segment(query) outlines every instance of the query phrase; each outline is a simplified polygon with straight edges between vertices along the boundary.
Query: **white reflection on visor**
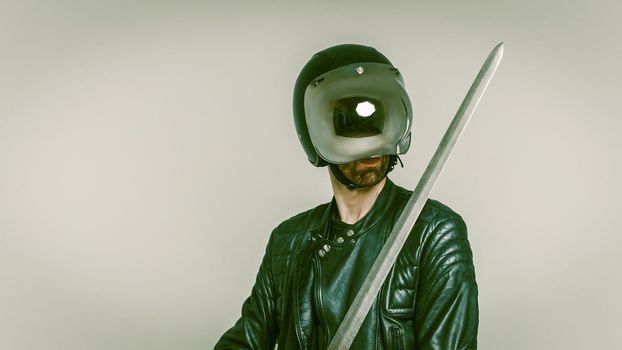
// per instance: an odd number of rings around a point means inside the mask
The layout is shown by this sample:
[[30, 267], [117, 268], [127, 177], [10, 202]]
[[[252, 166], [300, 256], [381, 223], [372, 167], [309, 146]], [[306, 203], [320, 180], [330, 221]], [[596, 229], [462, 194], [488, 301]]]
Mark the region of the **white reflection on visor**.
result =
[[356, 111], [359, 116], [364, 117], [368, 117], [372, 115], [375, 111], [375, 107], [371, 102], [365, 101], [357, 104]]

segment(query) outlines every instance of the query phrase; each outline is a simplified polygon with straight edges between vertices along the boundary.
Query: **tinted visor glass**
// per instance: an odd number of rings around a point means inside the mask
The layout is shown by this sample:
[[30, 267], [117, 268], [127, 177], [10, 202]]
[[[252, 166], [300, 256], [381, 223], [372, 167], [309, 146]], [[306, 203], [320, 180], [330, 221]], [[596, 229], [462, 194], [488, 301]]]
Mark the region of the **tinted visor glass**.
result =
[[305, 92], [304, 102], [306, 122], [310, 138], [318, 154], [326, 161], [338, 164], [379, 155], [392, 154], [403, 154], [409, 146], [410, 125], [412, 118], [412, 108], [401, 77], [392, 66], [376, 63], [357, 63], [333, 70], [318, 77], [310, 83]]

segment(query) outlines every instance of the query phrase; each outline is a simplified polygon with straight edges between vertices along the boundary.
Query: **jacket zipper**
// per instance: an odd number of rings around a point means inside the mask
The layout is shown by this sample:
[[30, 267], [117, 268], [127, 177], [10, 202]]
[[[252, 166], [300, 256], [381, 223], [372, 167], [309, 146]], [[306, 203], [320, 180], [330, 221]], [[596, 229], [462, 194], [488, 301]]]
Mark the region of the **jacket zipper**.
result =
[[321, 305], [321, 292], [320, 288], [321, 278], [321, 267], [318, 259], [315, 255], [313, 259], [314, 261], [315, 272], [314, 280], [314, 294], [315, 300], [314, 304], [316, 313], [323, 328], [323, 339], [324, 343], [319, 348], [323, 348], [327, 347], [330, 341], [330, 333], [329, 328], [324, 318], [323, 311]]
[[402, 332], [401, 328], [400, 328], [396, 326], [393, 326], [390, 328], [392, 336], [393, 349], [402, 350], [403, 350], [403, 345]]

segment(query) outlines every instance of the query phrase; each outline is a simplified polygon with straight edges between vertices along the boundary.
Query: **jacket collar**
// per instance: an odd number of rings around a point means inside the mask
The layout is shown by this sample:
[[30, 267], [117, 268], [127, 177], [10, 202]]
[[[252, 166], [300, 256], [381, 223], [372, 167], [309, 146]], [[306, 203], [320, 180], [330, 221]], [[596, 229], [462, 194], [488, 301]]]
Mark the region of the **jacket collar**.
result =
[[[384, 217], [391, 206], [397, 193], [398, 186], [396, 185], [387, 177], [385, 184], [369, 211], [358, 221], [354, 225], [357, 229], [357, 235], [370, 229], [374, 226]], [[321, 215], [320, 220], [316, 221], [311, 229], [312, 236], [318, 233], [323, 233], [327, 232], [332, 215], [337, 210], [337, 206], [334, 195], [332, 199], [325, 207]]]

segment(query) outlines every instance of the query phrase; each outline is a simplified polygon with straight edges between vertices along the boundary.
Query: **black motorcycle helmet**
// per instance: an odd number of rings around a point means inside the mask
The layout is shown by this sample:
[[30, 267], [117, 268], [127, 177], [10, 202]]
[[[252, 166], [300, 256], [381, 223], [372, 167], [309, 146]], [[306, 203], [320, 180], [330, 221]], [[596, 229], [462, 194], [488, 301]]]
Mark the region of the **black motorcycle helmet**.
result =
[[[391, 155], [390, 169], [394, 166], [398, 155], [406, 153], [410, 145], [412, 117], [412, 108], [400, 73], [385, 56], [372, 47], [353, 44], [343, 44], [327, 48], [317, 53], [304, 65], [296, 81], [293, 97], [293, 111], [295, 124], [299, 140], [310, 162], [315, 166], [325, 166], [331, 163], [331, 170], [336, 170], [336, 164], [382, 155]], [[335, 174], [339, 180], [350, 188], [358, 187], [343, 178], [341, 174]]]
[[[405, 154], [410, 144], [410, 129], [412, 121], [412, 109], [399, 72], [384, 55], [372, 47], [352, 44], [344, 44], [331, 47], [316, 53], [302, 69], [299, 75], [294, 88], [293, 105], [294, 121], [300, 142], [311, 164], [322, 167], [330, 163], [343, 163], [357, 159], [347, 159], [351, 154], [340, 157], [339, 152], [345, 153], [346, 149], [340, 149], [335, 153], [333, 148], [340, 145], [334, 144], [323, 145], [326, 151], [322, 152], [319, 138], [325, 135], [346, 143], [370, 144], [374, 135], [364, 137], [339, 134], [340, 125], [351, 130], [360, 127], [371, 129], [376, 126], [375, 135], [388, 132], [377, 128], [388, 125], [388, 120], [392, 118], [399, 121], [399, 130], [393, 130], [392, 140], [374, 140], [389, 143], [391, 147], [382, 154]], [[378, 110], [371, 117], [363, 118], [357, 115], [354, 104], [362, 107], [362, 103], [375, 104]], [[315, 141], [310, 133], [315, 127], [318, 134]], [[318, 119], [322, 119], [323, 126], [317, 128]], [[305, 100], [305, 96], [317, 99], [313, 101]], [[365, 123], [351, 123], [357, 119]], [[323, 88], [323, 92], [313, 94]], [[320, 104], [324, 105], [319, 108], [314, 108]], [[307, 115], [310, 109], [313, 115]], [[384, 113], [393, 113], [389, 115], [381, 115]], [[379, 120], [373, 122], [374, 117]]]

